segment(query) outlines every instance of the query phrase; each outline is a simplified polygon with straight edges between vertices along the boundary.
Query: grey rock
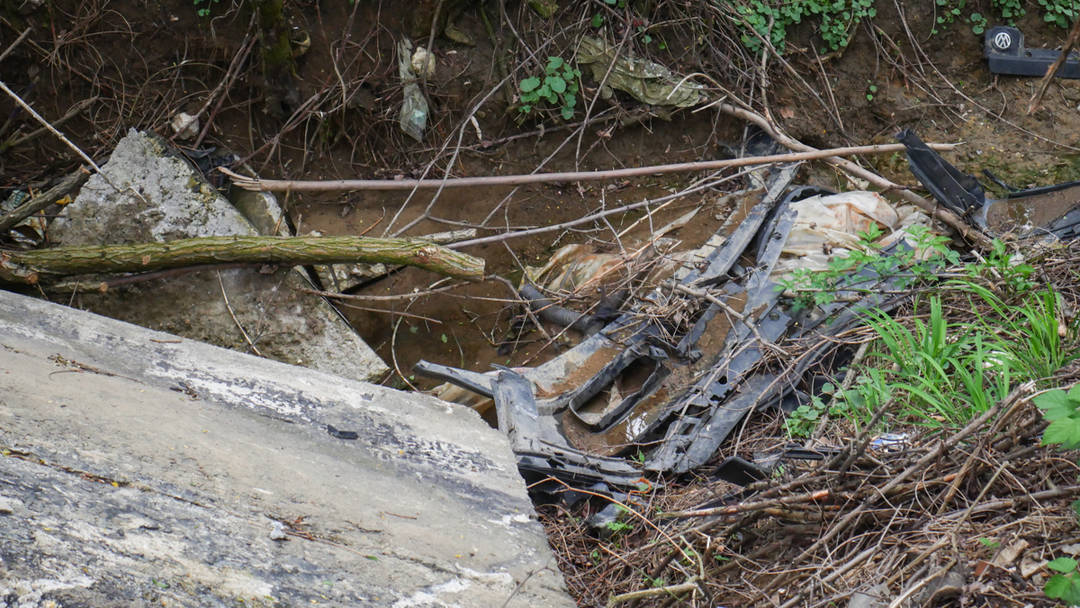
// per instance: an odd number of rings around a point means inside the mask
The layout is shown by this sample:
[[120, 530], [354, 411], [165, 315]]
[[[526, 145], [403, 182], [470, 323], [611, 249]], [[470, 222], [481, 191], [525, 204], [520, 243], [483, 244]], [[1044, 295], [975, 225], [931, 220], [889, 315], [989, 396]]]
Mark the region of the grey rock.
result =
[[[14, 499], [11, 513], [0, 517], [0, 606], [270, 606], [332, 605], [350, 606], [572, 606], [505, 439], [468, 408], [209, 346], [32, 298], [0, 291], [0, 447], [20, 450], [0, 459], [0, 495]], [[289, 542], [275, 542], [268, 535], [268, 517], [307, 534], [289, 534]], [[327, 434], [327, 424], [357, 432], [356, 440], [342, 441]]]
[[269, 539], [276, 541], [285, 541], [288, 537], [285, 527], [281, 522], [275, 521], [272, 529], [269, 535]]
[[[284, 268], [265, 274], [253, 269], [207, 270], [136, 283], [106, 292], [79, 292], [74, 301], [79, 307], [151, 328], [249, 353], [245, 331], [261, 355], [360, 380], [377, 380], [389, 369], [325, 299], [299, 291], [309, 285], [300, 271]], [[164, 143], [153, 136], [132, 130], [120, 141], [103, 170], [109, 181], [96, 174], [87, 181], [74, 202], [67, 206], [50, 228], [51, 241], [67, 246], [163, 241], [200, 236], [257, 235], [257, 229], [180, 158], [170, 155]], [[244, 197], [243, 209], [263, 230], [282, 226], [272, 219], [281, 210], [267, 204], [266, 197]]]
[[22, 506], [22, 502], [17, 499], [5, 496], [0, 496], [0, 515], [9, 515], [14, 513], [17, 508]]
[[848, 608], [886, 608], [889, 602], [890, 594], [889, 589], [884, 585], [878, 584], [865, 591], [858, 591], [853, 593], [849, 599]]

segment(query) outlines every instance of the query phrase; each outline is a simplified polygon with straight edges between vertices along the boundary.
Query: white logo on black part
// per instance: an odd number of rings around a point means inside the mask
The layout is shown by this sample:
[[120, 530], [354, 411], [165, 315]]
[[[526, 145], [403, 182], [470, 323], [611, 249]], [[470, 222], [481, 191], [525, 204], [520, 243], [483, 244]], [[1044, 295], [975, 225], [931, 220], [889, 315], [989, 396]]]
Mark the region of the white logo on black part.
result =
[[993, 39], [993, 46], [999, 50], [1006, 50], [1010, 48], [1012, 44], [1012, 39], [1010, 34], [1006, 32], [998, 32]]

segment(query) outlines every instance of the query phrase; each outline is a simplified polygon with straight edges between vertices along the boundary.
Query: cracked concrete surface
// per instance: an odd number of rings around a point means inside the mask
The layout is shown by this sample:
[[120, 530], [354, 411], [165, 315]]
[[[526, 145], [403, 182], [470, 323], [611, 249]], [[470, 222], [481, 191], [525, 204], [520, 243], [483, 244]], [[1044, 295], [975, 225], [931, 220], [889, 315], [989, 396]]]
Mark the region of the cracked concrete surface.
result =
[[[374, 605], [399, 606], [572, 606], [505, 439], [464, 407], [228, 351], [0, 290], [0, 602], [5, 606], [203, 606]], [[352, 441], [330, 436], [326, 426], [357, 433]]]

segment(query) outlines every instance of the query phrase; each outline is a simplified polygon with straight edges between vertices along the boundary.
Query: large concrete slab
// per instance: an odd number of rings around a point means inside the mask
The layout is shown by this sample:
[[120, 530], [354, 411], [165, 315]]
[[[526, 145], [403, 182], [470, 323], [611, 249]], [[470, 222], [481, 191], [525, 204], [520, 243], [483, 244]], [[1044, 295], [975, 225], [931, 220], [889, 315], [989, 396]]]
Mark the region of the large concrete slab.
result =
[[230, 351], [0, 290], [0, 576], [0, 606], [308, 606], [572, 606], [504, 437], [467, 408]]

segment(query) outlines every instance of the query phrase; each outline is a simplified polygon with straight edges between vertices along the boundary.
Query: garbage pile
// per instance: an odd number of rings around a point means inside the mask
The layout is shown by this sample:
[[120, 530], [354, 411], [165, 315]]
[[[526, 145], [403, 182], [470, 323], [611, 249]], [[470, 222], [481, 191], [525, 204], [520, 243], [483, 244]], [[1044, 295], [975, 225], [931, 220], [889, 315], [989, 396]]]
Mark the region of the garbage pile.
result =
[[[860, 311], [873, 308], [887, 311], [907, 298], [896, 278], [862, 267], [822, 305], [799, 310], [777, 285], [782, 275], [797, 268], [825, 269], [833, 258], [844, 255], [874, 225], [882, 236], [874, 246], [886, 254], [918, 246], [911, 227], [933, 225], [929, 216], [913, 207], [895, 207], [871, 192], [834, 193], [820, 188], [794, 185], [795, 165], [768, 168], [760, 198], [738, 221], [725, 224], [698, 256], [676, 269], [645, 296], [625, 304], [610, 322], [559, 307], [546, 299], [537, 286], [525, 283], [520, 294], [536, 310], [586, 336], [579, 344], [540, 366], [479, 373], [421, 361], [415, 370], [493, 400], [500, 429], [509, 434], [522, 473], [538, 499], [572, 502], [584, 496], [571, 488], [618, 496], [635, 490], [645, 479], [685, 473], [708, 462], [751, 411], [779, 408], [788, 412], [811, 399], [823, 380], [815, 369], [841, 369], [851, 357], [829, 339], [862, 323]], [[1080, 221], [1080, 211], [1075, 211], [1080, 183], [1013, 192], [1004, 200], [989, 199], [976, 179], [952, 167], [911, 132], [897, 135], [906, 146], [913, 173], [943, 205], [988, 234], [1071, 235]], [[716, 475], [743, 485], [765, 477], [780, 458], [822, 459], [828, 450], [790, 446], [755, 462], [735, 456], [721, 463]], [[606, 266], [602, 256], [591, 256], [583, 264], [598, 272]], [[791, 361], [780, 344], [797, 346], [801, 355]], [[692, 311], [684, 321], [669, 311]]]

